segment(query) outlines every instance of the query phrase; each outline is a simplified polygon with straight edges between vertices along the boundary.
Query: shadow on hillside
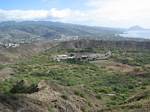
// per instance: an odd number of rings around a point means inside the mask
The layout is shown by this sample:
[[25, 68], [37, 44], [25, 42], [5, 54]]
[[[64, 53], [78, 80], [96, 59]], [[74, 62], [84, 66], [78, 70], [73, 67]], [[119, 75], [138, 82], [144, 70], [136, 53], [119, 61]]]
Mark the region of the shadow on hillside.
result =
[[0, 112], [47, 112], [46, 108], [44, 111], [44, 107], [42, 103], [42, 102], [31, 99], [28, 98], [22, 95], [12, 95], [0, 94]]

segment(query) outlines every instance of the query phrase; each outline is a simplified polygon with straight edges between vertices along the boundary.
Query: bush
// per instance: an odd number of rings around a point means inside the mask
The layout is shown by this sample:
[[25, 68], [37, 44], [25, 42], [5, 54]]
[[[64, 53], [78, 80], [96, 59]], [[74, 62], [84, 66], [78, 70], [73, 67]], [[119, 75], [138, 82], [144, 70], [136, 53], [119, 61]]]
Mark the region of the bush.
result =
[[140, 72], [141, 70], [141, 68], [137, 67], [135, 69], [134, 67], [134, 72]]
[[65, 100], [69, 99], [68, 98], [67, 94], [64, 94], [60, 97], [63, 98]]
[[49, 74], [44, 72], [33, 72], [29, 75], [34, 76], [41, 77], [45, 76], [49, 76]]
[[96, 87], [96, 92], [101, 93], [107, 94], [111, 92], [112, 91], [111, 88], [107, 87], [98, 87], [97, 89]]
[[96, 97], [98, 99], [102, 99], [102, 98], [101, 94], [97, 94]]
[[4, 67], [5, 66], [0, 64], [0, 70], [4, 68]]
[[83, 93], [79, 91], [75, 91], [74, 94], [81, 97], [84, 97], [84, 94]]
[[32, 84], [29, 86], [26, 85], [24, 80], [22, 80], [18, 82], [14, 85], [13, 86], [11, 90], [10, 88], [10, 93], [32, 93], [40, 91], [39, 90], [37, 85], [36, 84]]

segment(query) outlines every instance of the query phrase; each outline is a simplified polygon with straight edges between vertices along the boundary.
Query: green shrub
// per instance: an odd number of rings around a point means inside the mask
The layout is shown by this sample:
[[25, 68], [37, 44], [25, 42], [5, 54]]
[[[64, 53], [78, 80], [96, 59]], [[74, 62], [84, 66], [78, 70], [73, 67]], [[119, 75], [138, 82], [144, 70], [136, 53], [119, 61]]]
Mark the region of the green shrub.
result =
[[96, 97], [98, 99], [102, 99], [102, 98], [101, 94], [97, 94]]
[[39, 90], [38, 86], [36, 84], [32, 84], [28, 86], [28, 85], [25, 84], [24, 80], [22, 80], [18, 82], [14, 85], [13, 86], [10, 90], [10, 93], [32, 93], [40, 91]]
[[4, 65], [0, 64], [0, 70], [4, 68]]
[[101, 93], [108, 94], [112, 92], [112, 89], [110, 87], [106, 86], [97, 86], [99, 87], [95, 86], [94, 89], [94, 90], [97, 94]]
[[74, 94], [81, 97], [84, 97], [84, 94], [80, 91], [74, 91]]

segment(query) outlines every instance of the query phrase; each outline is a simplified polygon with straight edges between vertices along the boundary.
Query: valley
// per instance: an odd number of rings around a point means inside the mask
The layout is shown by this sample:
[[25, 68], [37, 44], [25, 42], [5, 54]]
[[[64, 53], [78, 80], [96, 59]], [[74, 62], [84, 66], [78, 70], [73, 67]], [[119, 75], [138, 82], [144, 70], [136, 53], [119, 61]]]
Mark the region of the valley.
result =
[[[60, 42], [52, 41], [48, 42], [37, 42], [30, 44], [26, 44], [22, 45], [17, 48], [1, 48], [2, 53], [7, 53], [2, 56], [7, 56], [8, 59], [14, 61], [3, 60], [3, 63], [0, 64], [0, 77], [3, 77], [0, 83], [0, 111], [5, 112], [138, 112], [136, 111], [148, 112], [150, 109], [150, 82], [150, 60], [149, 41], [144, 42], [126, 41], [109, 41], [87, 40], [81, 40], [76, 40]], [[53, 56], [69, 53], [98, 53], [102, 54], [107, 52], [111, 51], [112, 54], [110, 58], [106, 59], [90, 61], [74, 60], [57, 61], [53, 60]], [[11, 56], [5, 55], [10, 53]]]

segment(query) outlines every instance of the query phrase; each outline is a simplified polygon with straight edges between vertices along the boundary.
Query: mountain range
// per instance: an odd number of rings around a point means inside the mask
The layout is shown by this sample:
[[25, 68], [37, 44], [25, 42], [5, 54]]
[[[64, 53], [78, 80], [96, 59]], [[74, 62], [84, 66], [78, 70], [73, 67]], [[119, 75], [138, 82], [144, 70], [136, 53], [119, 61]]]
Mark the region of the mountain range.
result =
[[28, 42], [32, 40], [47, 39], [53, 40], [56, 39], [65, 39], [82, 38], [101, 39], [113, 39], [117, 38], [115, 35], [122, 32], [122, 29], [109, 28], [105, 27], [94, 27], [78, 25], [64, 23], [45, 21], [25, 21], [21, 22], [9, 21], [7, 22], [1, 22], [0, 25], [0, 40], [3, 41], [11, 41]]
[[140, 26], [136, 25], [131, 27], [127, 30], [146, 30], [146, 29]]
[[[102, 40], [136, 40], [137, 42], [137, 39], [133, 38], [125, 38], [118, 35], [126, 31], [126, 29], [118, 28], [100, 27], [92, 26], [88, 26], [72, 24], [56, 22], [46, 21], [25, 21], [19, 22], [11, 21], [7, 21], [5, 22], [1, 22], [0, 25], [0, 43], [6, 43], [10, 42], [21, 43], [30, 43], [34, 41], [43, 40], [62, 40], [60, 41], [83, 39]], [[139, 28], [141, 29], [139, 26], [130, 28], [131, 29]], [[140, 40], [144, 40], [142, 39], [138, 39], [138, 41]]]

